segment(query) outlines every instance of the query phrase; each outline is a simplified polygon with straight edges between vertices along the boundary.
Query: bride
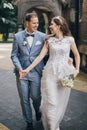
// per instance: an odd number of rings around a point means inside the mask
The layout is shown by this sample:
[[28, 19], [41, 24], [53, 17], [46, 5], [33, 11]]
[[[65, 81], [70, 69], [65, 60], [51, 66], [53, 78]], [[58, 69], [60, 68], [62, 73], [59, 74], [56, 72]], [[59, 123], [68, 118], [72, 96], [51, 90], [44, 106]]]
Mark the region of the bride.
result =
[[[47, 39], [41, 52], [33, 62], [33, 63], [20, 73], [20, 78], [22, 78], [28, 74], [44, 57], [48, 52], [49, 54], [49, 58], [46, 65], [43, 70], [41, 82], [41, 95], [42, 93], [41, 107], [40, 107], [42, 114], [42, 119], [43, 125], [45, 130], [57, 130], [61, 129], [59, 127], [60, 123], [63, 118], [65, 112], [69, 99], [71, 88], [67, 88], [63, 87], [59, 79], [66, 75], [73, 74], [75, 78], [79, 72], [80, 61], [80, 57], [75, 43], [74, 39], [71, 34], [67, 23], [65, 19], [63, 17], [59, 16], [52, 18], [51, 24], [50, 26], [51, 34], [52, 32], [53, 36], [51, 36]], [[70, 49], [71, 49], [74, 55], [75, 59], [75, 66], [71, 65], [68, 64], [68, 61], [70, 53]]]

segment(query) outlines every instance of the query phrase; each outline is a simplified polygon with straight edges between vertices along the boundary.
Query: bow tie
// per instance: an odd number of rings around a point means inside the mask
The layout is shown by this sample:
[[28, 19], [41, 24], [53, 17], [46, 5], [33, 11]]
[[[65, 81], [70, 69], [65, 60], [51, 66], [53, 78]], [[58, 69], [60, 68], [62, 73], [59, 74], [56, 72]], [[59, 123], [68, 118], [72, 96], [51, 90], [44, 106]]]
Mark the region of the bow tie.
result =
[[34, 34], [26, 34], [26, 37], [30, 37], [28, 36], [34, 37]]

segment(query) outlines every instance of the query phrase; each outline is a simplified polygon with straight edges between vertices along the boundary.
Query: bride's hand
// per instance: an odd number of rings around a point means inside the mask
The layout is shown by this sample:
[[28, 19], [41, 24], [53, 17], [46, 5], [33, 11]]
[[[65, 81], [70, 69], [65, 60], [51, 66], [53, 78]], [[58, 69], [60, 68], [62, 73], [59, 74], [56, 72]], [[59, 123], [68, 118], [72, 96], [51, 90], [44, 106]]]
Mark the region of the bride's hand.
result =
[[74, 78], [77, 78], [75, 77], [79, 74], [79, 70], [76, 69], [74, 74]]

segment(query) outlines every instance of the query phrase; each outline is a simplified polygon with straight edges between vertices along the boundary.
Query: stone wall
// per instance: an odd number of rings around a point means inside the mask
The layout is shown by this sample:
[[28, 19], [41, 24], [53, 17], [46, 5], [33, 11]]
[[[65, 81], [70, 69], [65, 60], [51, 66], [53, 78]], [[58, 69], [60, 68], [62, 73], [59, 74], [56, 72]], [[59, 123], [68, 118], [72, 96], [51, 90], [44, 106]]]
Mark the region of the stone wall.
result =
[[18, 2], [18, 24], [23, 24], [23, 19], [25, 12], [27, 12], [29, 10], [34, 8], [34, 9], [38, 7], [42, 8], [41, 9], [41, 10], [45, 10], [46, 11], [51, 12], [52, 16], [59, 15], [61, 15], [61, 6], [60, 2], [59, 2], [56, 0], [49, 0], [51, 1], [47, 0], [37, 0], [39, 1], [35, 0], [22, 0]]
[[82, 11], [82, 16], [81, 21], [79, 25], [79, 32], [80, 40], [86, 43], [84, 44], [87, 44], [87, 0], [83, 0]]

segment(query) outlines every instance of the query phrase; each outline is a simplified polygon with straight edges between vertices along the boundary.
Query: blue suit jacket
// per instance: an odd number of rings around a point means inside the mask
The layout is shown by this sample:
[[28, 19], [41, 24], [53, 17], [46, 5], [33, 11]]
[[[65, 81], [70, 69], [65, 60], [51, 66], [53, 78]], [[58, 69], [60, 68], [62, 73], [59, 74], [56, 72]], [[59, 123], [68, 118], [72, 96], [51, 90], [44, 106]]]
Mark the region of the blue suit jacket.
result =
[[[20, 32], [19, 32], [14, 35], [14, 41], [12, 50], [11, 57], [13, 63], [15, 67], [16, 72], [18, 71], [16, 70], [23, 69], [24, 69], [28, 67], [34, 60], [39, 54], [40, 53], [42, 48], [44, 44], [45, 36], [47, 34], [41, 33], [43, 32], [36, 31], [34, 36], [33, 43], [31, 49], [26, 39], [26, 32], [25, 30]], [[43, 60], [30, 72], [29, 73], [33, 72], [31, 73], [33, 74], [37, 73], [41, 75], [43, 67], [44, 67], [44, 62]], [[28, 76], [25, 77], [28, 78]]]

